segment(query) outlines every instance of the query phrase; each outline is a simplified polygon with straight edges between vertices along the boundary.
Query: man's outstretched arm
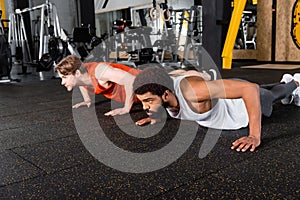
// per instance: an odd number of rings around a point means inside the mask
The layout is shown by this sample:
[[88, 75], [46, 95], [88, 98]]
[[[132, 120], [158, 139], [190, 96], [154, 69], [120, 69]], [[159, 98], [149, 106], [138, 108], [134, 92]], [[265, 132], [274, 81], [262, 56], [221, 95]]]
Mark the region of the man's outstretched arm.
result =
[[197, 96], [197, 101], [202, 101], [217, 98], [224, 98], [231, 99], [242, 98], [245, 104], [248, 113], [249, 121], [249, 134], [247, 137], [243, 137], [233, 142], [232, 147], [230, 148], [240, 151], [246, 151], [250, 148], [250, 151], [254, 151], [256, 147], [260, 145], [261, 141], [261, 108], [260, 101], [259, 86], [256, 84], [248, 82], [232, 80], [218, 80], [214, 81], [210, 81], [206, 82], [202, 81], [190, 81], [190, 83]]
[[76, 108], [78, 108], [84, 106], [90, 107], [91, 103], [91, 100], [87, 89], [83, 86], [79, 86], [80, 91], [83, 97], [84, 101], [76, 104], [71, 107]]

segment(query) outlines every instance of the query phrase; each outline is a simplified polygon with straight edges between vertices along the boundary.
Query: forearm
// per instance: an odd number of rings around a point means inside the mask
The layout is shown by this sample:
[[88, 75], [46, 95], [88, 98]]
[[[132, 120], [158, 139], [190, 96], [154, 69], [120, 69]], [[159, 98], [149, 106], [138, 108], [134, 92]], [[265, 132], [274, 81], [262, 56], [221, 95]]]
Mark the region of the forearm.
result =
[[261, 117], [252, 117], [250, 118], [249, 119], [249, 136], [254, 137], [260, 139], [261, 137]]
[[80, 91], [84, 100], [84, 102], [91, 102], [91, 99], [89, 94], [87, 90], [87, 89], [82, 86], [79, 86]]
[[247, 109], [249, 120], [249, 136], [254, 137], [260, 139], [261, 137], [261, 110], [260, 99], [259, 88], [256, 84], [252, 84], [254, 85], [248, 89], [250, 90], [245, 92], [246, 94], [243, 98], [244, 101]]
[[125, 114], [129, 113], [130, 110], [133, 103], [133, 93], [131, 92], [132, 90], [132, 85], [130, 88], [130, 85], [126, 85], [124, 86], [125, 88], [125, 92], [126, 98], [124, 103], [124, 107], [122, 108], [118, 108], [110, 111], [104, 114], [107, 116], [112, 116]]

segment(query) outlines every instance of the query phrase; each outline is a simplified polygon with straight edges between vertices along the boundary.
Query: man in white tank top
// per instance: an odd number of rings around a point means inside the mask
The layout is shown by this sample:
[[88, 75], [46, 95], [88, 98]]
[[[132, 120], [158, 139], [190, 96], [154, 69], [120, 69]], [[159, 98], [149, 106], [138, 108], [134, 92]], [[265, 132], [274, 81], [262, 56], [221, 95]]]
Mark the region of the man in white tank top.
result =
[[149, 117], [136, 122], [137, 125], [143, 125], [147, 123], [154, 124], [159, 120], [162, 106], [166, 108], [171, 117], [195, 121], [201, 125], [210, 128], [226, 130], [234, 130], [249, 126], [249, 135], [238, 139], [232, 143], [232, 149], [239, 151], [253, 151], [261, 144], [261, 118], [262, 114], [270, 116], [272, 112], [272, 105], [275, 100], [286, 98], [288, 96], [299, 87], [299, 80], [297, 79], [285, 84], [274, 84], [267, 89], [261, 88], [256, 84], [240, 80], [223, 80], [205, 81], [202, 77], [192, 75], [178, 76], [172, 79], [162, 68], [157, 68], [149, 67], [142, 71], [135, 79], [133, 86], [134, 91], [138, 98], [142, 103]]

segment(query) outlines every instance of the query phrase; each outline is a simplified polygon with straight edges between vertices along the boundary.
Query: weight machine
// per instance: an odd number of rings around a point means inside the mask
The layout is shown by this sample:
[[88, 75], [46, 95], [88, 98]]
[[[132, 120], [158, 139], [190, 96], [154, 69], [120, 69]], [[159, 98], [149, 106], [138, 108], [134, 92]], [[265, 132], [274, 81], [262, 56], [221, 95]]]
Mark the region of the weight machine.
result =
[[112, 48], [111, 58], [115, 58], [115, 61], [121, 63], [134, 67], [138, 64], [147, 63], [151, 61], [153, 56], [153, 51], [151, 41], [149, 36], [152, 29], [151, 27], [131, 26], [133, 21], [129, 20], [125, 20], [121, 19], [122, 20], [115, 20], [113, 24], [114, 24], [113, 28], [114, 36], [110, 40], [112, 44], [110, 45]]
[[234, 47], [236, 49], [256, 49], [256, 37], [257, 33], [256, 28], [257, 15], [256, 6], [252, 5], [246, 5], [244, 10], [242, 14], [241, 20]]
[[173, 24], [174, 28], [173, 28], [176, 35], [176, 42], [175, 47], [173, 47], [174, 60], [177, 61], [183, 60], [183, 63], [189, 63], [190, 65], [201, 66], [201, 60], [202, 38], [202, 31], [203, 27], [202, 22], [202, 6], [193, 6], [189, 9], [183, 9], [171, 10], [173, 18]]
[[[46, 3], [30, 8], [21, 9], [16, 9], [15, 12], [10, 14], [9, 17], [10, 22], [8, 37], [8, 41], [16, 58], [21, 61], [22, 65], [25, 63], [34, 64], [32, 57], [24, 24], [23, 13], [36, 11], [40, 11], [39, 36], [35, 42], [38, 42], [38, 55], [34, 55], [37, 59], [37, 64], [45, 66], [44, 58], [48, 51], [48, 39], [51, 37], [61, 37], [61, 30], [57, 13], [57, 10], [54, 4], [50, 3], [49, 0], [46, 0]], [[46, 68], [47, 66], [49, 71], [53, 67], [53, 62], [48, 62]], [[36, 70], [39, 71], [41, 80], [43, 80], [43, 74], [40, 72], [44, 70]], [[37, 27], [37, 22], [35, 24]]]
[[244, 48], [247, 49], [256, 49], [256, 13], [255, 15], [253, 11], [243, 11], [241, 23], [241, 29], [243, 36]]
[[0, 10], [0, 83], [7, 83], [13, 81], [20, 81], [17, 79], [11, 79], [10, 73], [12, 68], [11, 51], [10, 47], [7, 41], [7, 31], [3, 24], [3, 22], [8, 22], [10, 21], [6, 19], [2, 19], [2, 10]]

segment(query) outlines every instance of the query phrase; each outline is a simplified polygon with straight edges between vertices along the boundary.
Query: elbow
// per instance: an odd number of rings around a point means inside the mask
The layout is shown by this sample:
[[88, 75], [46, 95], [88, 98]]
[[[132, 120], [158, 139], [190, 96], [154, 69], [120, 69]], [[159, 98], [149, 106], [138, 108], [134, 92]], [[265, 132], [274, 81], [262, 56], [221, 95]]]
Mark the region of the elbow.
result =
[[254, 99], [258, 102], [260, 102], [260, 88], [258, 84], [253, 83], [251, 89], [251, 93], [249, 93], [253, 95], [253, 97], [251, 98], [256, 98]]
[[260, 86], [258, 84], [254, 83], [250, 83], [250, 87], [248, 88], [251, 88], [252, 91], [255, 92], [259, 93], [259, 90]]
[[250, 99], [255, 100], [257, 101], [260, 97], [260, 88], [258, 84], [254, 83], [250, 83], [243, 89], [243, 93], [242, 98]]
[[259, 92], [260, 86], [258, 84], [254, 83], [253, 82], [253, 86], [256, 91]]

